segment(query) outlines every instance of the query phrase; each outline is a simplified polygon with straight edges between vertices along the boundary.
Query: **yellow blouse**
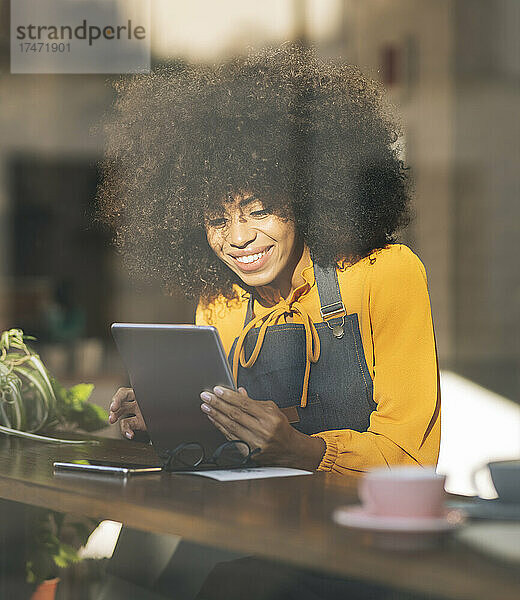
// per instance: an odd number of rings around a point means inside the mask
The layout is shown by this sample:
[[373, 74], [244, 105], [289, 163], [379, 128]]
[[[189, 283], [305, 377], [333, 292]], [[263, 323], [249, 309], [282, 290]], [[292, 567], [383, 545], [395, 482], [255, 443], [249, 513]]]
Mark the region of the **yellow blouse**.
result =
[[[438, 459], [440, 438], [440, 395], [435, 340], [425, 268], [419, 258], [404, 244], [390, 244], [342, 270], [338, 268], [338, 277], [342, 298], [348, 314], [357, 312], [366, 360], [373, 380], [374, 398], [378, 408], [371, 413], [369, 429], [365, 433], [347, 429], [316, 433], [326, 442], [326, 450], [318, 470], [349, 473], [363, 472], [373, 467], [406, 464], [435, 465]], [[228, 355], [234, 340], [242, 332], [247, 305], [247, 294], [237, 287], [241, 299], [230, 301], [221, 298], [207, 306], [199, 304], [196, 314], [196, 323], [202, 325], [214, 325], [218, 330]], [[314, 322], [322, 321], [318, 294], [311, 260], [307, 250], [308, 261], [301, 274], [305, 283], [291, 292], [290, 297], [280, 302], [289, 304], [297, 299]], [[255, 306], [255, 317], [274, 310], [262, 306], [257, 302]], [[292, 322], [302, 322], [296, 313]]]

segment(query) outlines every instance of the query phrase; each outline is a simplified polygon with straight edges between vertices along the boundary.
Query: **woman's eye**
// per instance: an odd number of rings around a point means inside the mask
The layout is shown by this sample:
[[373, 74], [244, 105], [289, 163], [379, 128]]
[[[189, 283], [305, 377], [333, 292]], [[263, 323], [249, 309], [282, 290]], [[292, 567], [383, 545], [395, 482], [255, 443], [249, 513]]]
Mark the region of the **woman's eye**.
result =
[[215, 219], [209, 219], [207, 224], [211, 227], [218, 228], [225, 226], [226, 222], [226, 218], [213, 218]]
[[267, 209], [263, 209], [259, 210], [253, 211], [249, 214], [253, 217], [256, 218], [261, 218], [269, 215], [270, 213], [271, 212]]

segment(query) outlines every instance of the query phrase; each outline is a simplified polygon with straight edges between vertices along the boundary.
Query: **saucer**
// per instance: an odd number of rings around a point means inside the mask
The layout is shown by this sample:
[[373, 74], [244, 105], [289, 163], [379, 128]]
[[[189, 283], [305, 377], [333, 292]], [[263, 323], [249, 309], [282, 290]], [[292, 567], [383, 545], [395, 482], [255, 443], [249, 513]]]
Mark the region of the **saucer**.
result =
[[516, 503], [509, 503], [499, 499], [484, 499], [476, 497], [463, 501], [452, 501], [448, 502], [448, 507], [452, 508], [459, 509], [466, 513], [469, 518], [476, 519], [485, 519], [511, 521], [520, 521], [520, 504]]
[[445, 511], [442, 517], [395, 517], [375, 515], [366, 511], [364, 506], [354, 506], [340, 507], [333, 512], [333, 519], [340, 525], [363, 530], [378, 532], [417, 533], [443, 533], [457, 529], [465, 521], [465, 516], [462, 511], [454, 509]]
[[386, 550], [405, 551], [431, 550], [439, 546], [449, 534], [461, 526], [465, 520], [464, 512], [457, 510], [446, 510], [443, 516], [434, 518], [400, 517], [385, 517], [371, 514], [361, 506], [348, 506], [336, 509], [333, 514], [334, 521], [340, 525], [365, 532], [363, 542], [375, 547]]

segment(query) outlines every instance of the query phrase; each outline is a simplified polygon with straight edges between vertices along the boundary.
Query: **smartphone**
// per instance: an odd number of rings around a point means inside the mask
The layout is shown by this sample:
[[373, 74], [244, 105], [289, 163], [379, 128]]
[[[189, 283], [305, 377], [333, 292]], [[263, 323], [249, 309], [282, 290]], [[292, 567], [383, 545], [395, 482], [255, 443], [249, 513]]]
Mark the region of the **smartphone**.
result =
[[65, 471], [86, 472], [111, 475], [126, 476], [139, 474], [156, 473], [162, 470], [161, 466], [135, 464], [127, 463], [120, 463], [108, 461], [92, 460], [75, 460], [68, 462], [53, 462], [54, 471]]

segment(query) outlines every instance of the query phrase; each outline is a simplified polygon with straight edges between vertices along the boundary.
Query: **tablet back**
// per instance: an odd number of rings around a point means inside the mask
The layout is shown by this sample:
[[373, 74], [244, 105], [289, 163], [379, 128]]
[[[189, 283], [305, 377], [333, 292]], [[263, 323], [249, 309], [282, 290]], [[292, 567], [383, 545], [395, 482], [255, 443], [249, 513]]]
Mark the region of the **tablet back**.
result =
[[159, 455], [164, 457], [166, 450], [175, 448], [183, 442], [198, 442], [202, 444], [208, 457], [226, 439], [200, 410], [200, 393], [204, 390], [211, 390], [216, 384], [236, 389], [228, 362], [216, 328], [208, 326], [114, 323], [111, 328], [113, 336], [126, 367], [154, 448]]

